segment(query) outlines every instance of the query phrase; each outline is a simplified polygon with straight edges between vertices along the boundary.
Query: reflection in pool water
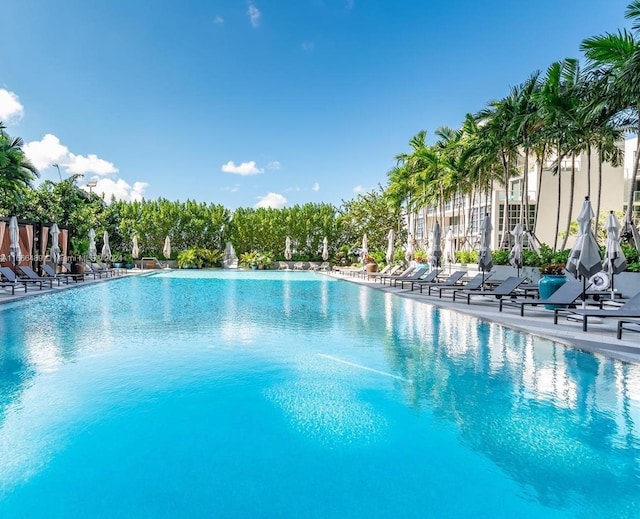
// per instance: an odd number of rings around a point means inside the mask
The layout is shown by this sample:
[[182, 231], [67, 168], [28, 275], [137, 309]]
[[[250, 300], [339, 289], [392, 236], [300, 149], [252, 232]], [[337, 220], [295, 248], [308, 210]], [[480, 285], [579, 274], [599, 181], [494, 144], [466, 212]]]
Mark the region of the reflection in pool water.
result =
[[309, 273], [217, 272], [189, 271], [125, 279], [25, 301], [0, 310], [0, 517], [70, 517], [105, 516], [354, 517], [636, 517], [640, 499], [640, 367], [599, 357], [449, 311]]

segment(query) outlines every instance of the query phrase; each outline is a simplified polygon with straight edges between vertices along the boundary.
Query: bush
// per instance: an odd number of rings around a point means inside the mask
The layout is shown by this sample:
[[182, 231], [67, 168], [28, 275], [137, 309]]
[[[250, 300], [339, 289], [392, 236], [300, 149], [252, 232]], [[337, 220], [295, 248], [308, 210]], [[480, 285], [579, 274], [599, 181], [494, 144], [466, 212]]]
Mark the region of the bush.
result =
[[509, 265], [509, 257], [510, 251], [506, 250], [496, 250], [492, 252], [492, 260], [494, 265]]
[[472, 264], [478, 262], [478, 251], [457, 251], [455, 255], [457, 263]]
[[192, 248], [180, 252], [177, 257], [177, 263], [179, 268], [185, 268], [194, 267], [199, 268], [212, 267], [218, 265], [222, 259], [223, 253], [215, 249], [211, 250], [202, 248]]

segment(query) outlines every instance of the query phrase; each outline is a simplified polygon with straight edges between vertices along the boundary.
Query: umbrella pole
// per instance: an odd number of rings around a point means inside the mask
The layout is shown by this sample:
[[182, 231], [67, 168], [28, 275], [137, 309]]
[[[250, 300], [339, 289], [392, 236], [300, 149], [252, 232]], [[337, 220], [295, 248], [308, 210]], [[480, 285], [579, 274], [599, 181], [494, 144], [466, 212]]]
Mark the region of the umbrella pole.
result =
[[582, 300], [582, 307], [583, 309], [586, 308], [586, 277], [584, 276], [582, 276], [583, 285]]

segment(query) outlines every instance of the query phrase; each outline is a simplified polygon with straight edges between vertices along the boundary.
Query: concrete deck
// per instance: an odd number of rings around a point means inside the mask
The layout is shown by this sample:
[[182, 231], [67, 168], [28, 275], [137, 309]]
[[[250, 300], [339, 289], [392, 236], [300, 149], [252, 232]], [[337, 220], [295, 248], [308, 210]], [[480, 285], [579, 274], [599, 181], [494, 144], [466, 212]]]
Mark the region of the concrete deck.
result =
[[412, 292], [409, 288], [402, 289], [352, 276], [348, 272], [342, 273], [331, 272], [326, 274], [339, 279], [368, 286], [374, 289], [395, 294], [400, 297], [405, 297], [424, 303], [452, 310], [539, 336], [583, 350], [598, 353], [605, 356], [640, 365], [640, 333], [625, 330], [620, 340], [616, 338], [618, 318], [589, 319], [587, 332], [582, 332], [582, 321], [572, 321], [560, 316], [557, 326], [553, 324], [553, 310], [547, 310], [542, 306], [525, 306], [525, 316], [521, 318], [519, 307], [505, 305], [502, 312], [499, 311], [499, 301], [494, 297], [475, 297], [470, 304], [458, 299], [454, 302], [449, 294], [440, 299], [437, 295], [428, 296], [417, 289]]

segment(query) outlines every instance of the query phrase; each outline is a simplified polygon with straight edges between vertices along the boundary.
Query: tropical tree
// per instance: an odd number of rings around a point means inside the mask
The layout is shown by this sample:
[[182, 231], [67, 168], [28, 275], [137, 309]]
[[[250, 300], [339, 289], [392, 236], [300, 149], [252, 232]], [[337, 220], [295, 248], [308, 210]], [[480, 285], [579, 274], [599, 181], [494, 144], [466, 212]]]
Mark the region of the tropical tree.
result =
[[24, 144], [23, 140], [19, 137], [11, 137], [4, 131], [6, 127], [0, 121], [0, 197], [3, 201], [3, 210], [6, 214], [15, 213], [27, 189], [31, 187], [33, 180], [40, 175], [34, 165], [26, 158], [22, 148]]
[[629, 4], [624, 16], [632, 22], [632, 32], [623, 29], [614, 34], [609, 33], [585, 39], [582, 43], [581, 48], [585, 55], [590, 69], [598, 71], [602, 78], [604, 87], [601, 103], [613, 107], [617, 112], [617, 126], [628, 127], [635, 125], [635, 132], [638, 137], [633, 169], [629, 180], [627, 208], [625, 215], [625, 231], [632, 236], [636, 248], [640, 251], [640, 235], [633, 221], [633, 201], [640, 158], [640, 44], [637, 34], [640, 29], [640, 0], [635, 0]]

